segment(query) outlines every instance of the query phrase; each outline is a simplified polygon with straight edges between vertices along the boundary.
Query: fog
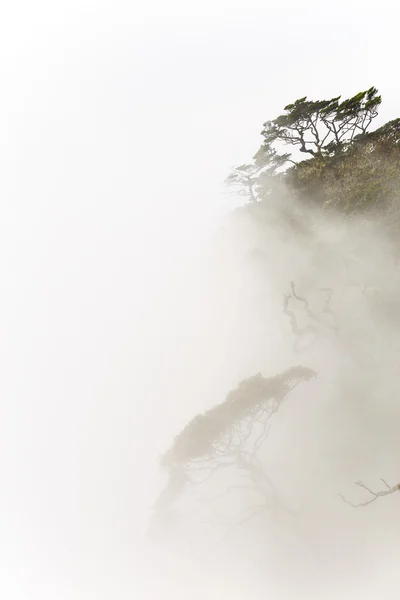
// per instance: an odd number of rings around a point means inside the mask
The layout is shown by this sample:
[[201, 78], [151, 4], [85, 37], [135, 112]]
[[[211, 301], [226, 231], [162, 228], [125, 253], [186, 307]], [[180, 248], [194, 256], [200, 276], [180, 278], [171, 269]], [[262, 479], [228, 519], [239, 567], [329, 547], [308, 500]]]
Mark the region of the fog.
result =
[[[377, 15], [369, 6], [340, 2], [331, 9], [313, 1], [265, 7], [265, 3], [205, 2], [195, 8], [183, 3], [83, 2], [14, 2], [4, 9], [0, 36], [2, 74], [0, 155], [2, 164], [1, 273], [1, 351], [2, 365], [0, 590], [5, 599], [102, 598], [236, 598], [313, 592], [350, 598], [387, 591], [394, 583], [396, 559], [396, 494], [359, 511], [341, 502], [339, 492], [358, 502], [360, 492], [352, 483], [359, 479], [380, 487], [380, 476], [396, 484], [398, 372], [396, 318], [371, 320], [359, 284], [376, 286], [388, 300], [398, 294], [397, 270], [380, 232], [322, 222], [308, 241], [294, 240], [271, 221], [268, 239], [246, 222], [231, 225], [229, 213], [240, 201], [224, 192], [223, 181], [232, 166], [247, 161], [258, 147], [261, 124], [298, 96], [346, 95], [376, 84], [385, 99], [379, 122], [397, 117], [398, 89], [390, 62], [397, 46], [392, 4], [383, 2]], [[269, 580], [259, 559], [264, 530], [248, 530], [254, 551], [237, 551], [233, 541], [227, 552], [201, 558], [153, 544], [147, 535], [152, 505], [164, 483], [158, 460], [176, 435], [194, 415], [222, 401], [239, 380], [261, 371], [266, 377], [299, 362], [318, 371], [318, 378], [293, 394], [293, 410], [286, 409], [271, 435], [272, 469], [284, 493], [302, 508], [299, 539], [275, 527], [265, 548], [277, 547]], [[334, 288], [334, 307], [342, 323], [340, 336], [323, 340], [301, 355], [294, 354], [291, 330], [282, 311], [282, 298], [291, 279], [310, 297], [319, 286]], [[365, 248], [366, 261], [343, 268], [342, 256], [330, 250], [339, 237], [345, 255], [354, 243]], [[278, 587], [277, 581], [293, 577], [296, 584]]]

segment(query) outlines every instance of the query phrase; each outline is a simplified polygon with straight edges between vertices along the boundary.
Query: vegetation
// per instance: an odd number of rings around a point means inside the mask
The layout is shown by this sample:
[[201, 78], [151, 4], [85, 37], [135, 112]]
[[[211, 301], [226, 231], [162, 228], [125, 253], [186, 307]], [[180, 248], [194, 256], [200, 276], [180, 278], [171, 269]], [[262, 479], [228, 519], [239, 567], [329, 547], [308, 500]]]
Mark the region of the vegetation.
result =
[[[270, 207], [280, 206], [279, 216], [309, 238], [309, 216], [313, 211], [325, 213], [332, 211], [346, 220], [361, 215], [363, 219], [370, 216], [386, 228], [387, 239], [392, 240], [397, 248], [400, 219], [400, 119], [396, 119], [370, 132], [370, 127], [377, 116], [382, 100], [375, 86], [344, 100], [339, 96], [326, 100], [309, 100], [303, 97], [286, 106], [283, 113], [273, 120], [265, 122], [261, 133], [263, 141], [252, 162], [235, 168], [225, 182], [250, 201], [239, 211], [244, 211], [263, 228], [262, 220], [274, 218]], [[316, 375], [315, 370], [297, 365], [277, 375], [266, 378], [259, 373], [242, 381], [229, 393], [224, 401], [192, 419], [174, 441], [160, 462], [168, 473], [167, 485], [155, 503], [153, 524], [159, 529], [176, 524], [176, 508], [183, 497], [195, 493], [205, 485], [211, 494], [200, 494], [200, 505], [208, 509], [227, 495], [231, 497], [238, 491], [248, 493], [244, 515], [240, 511], [234, 514], [223, 536], [235, 527], [272, 508], [290, 514], [293, 510], [284, 500], [268, 473], [258, 453], [265, 448], [271, 426], [276, 422], [282, 402], [299, 383], [308, 381]], [[338, 334], [340, 322], [330, 303], [334, 290], [330, 288], [318, 288], [322, 298], [319, 311], [312, 308], [306, 297], [298, 295], [294, 282], [289, 282], [290, 294], [283, 294], [282, 308], [295, 341], [294, 352], [307, 350], [319, 336]], [[384, 488], [375, 492], [359, 480], [356, 485], [369, 495], [366, 500], [355, 504], [342, 496], [342, 500], [355, 507], [361, 507], [400, 490], [400, 483], [392, 486], [382, 479]], [[297, 313], [299, 305], [306, 318], [306, 324], [300, 324]]]
[[[312, 204], [323, 209], [336, 208], [348, 214], [377, 209], [382, 216], [389, 215], [391, 224], [397, 226], [397, 218], [393, 224], [393, 214], [398, 211], [400, 199], [400, 119], [396, 119], [371, 132], [369, 128], [376, 117], [382, 100], [376, 88], [371, 88], [341, 102], [340, 96], [327, 100], [310, 101], [305, 96], [286, 106], [283, 114], [271, 121], [266, 122], [262, 131], [263, 143], [253, 158], [253, 162], [236, 168], [226, 180], [227, 184], [239, 188], [239, 193], [253, 202], [270, 202], [272, 194], [283, 185], [304, 203]], [[277, 149], [283, 147], [289, 152], [279, 154]], [[306, 154], [310, 158], [302, 160]]]
[[[268, 436], [271, 419], [278, 411], [282, 403], [294, 388], [302, 382], [306, 382], [317, 374], [312, 370], [301, 366], [295, 366], [278, 375], [266, 378], [259, 373], [240, 382], [237, 387], [229, 393], [224, 401], [204, 413], [193, 418], [175, 439], [171, 447], [161, 459], [162, 466], [167, 469], [168, 477], [167, 484], [154, 505], [153, 526], [159, 532], [169, 530], [176, 520], [176, 508], [185, 495], [201, 490], [205, 487], [214, 493], [203, 498], [202, 506], [207, 510], [229, 493], [246, 490], [250, 501], [246, 511], [246, 520], [263, 512], [270, 510], [272, 506], [281, 511], [290, 513], [290, 509], [286, 506], [277, 489], [267, 474], [258, 454], [263, 449]], [[233, 516], [233, 525], [237, 525], [241, 520], [236, 512]], [[237, 474], [241, 475], [241, 483], [237, 484]], [[220, 490], [221, 477], [223, 485]]]

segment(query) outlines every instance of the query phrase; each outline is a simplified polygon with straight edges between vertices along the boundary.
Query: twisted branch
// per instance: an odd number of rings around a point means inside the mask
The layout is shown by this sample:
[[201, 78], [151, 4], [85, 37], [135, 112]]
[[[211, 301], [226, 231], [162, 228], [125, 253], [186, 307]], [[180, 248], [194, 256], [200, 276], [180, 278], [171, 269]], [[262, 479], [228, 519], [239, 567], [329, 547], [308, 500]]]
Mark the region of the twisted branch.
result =
[[[336, 316], [330, 305], [333, 292], [330, 288], [320, 288], [320, 291], [325, 292], [327, 296], [324, 302], [321, 314], [329, 314], [333, 322], [332, 325], [328, 325], [311, 309], [307, 299], [298, 295], [296, 291], [294, 281], [290, 282], [291, 293], [288, 295], [284, 295], [283, 306], [283, 311], [289, 318], [291, 328], [292, 332], [297, 338], [294, 345], [294, 350], [298, 351], [302, 339], [306, 336], [310, 334], [314, 335], [313, 339], [309, 342], [308, 348], [312, 346], [315, 342], [319, 333], [323, 333], [323, 328], [338, 332], [338, 324]], [[307, 325], [303, 327], [299, 326], [296, 315], [293, 311], [289, 309], [289, 303], [292, 298], [301, 303], [308, 318], [312, 320], [317, 325]]]
[[384, 484], [386, 489], [376, 492], [375, 492], [368, 487], [361, 481], [356, 481], [355, 484], [363, 489], [369, 493], [372, 497], [365, 501], [356, 504], [347, 499], [341, 494], [339, 494], [343, 501], [348, 504], [355, 508], [364, 507], [374, 502], [380, 498], [394, 493], [400, 490], [400, 484], [396, 484], [395, 486], [390, 486], [385, 480], [381, 478], [381, 480]]

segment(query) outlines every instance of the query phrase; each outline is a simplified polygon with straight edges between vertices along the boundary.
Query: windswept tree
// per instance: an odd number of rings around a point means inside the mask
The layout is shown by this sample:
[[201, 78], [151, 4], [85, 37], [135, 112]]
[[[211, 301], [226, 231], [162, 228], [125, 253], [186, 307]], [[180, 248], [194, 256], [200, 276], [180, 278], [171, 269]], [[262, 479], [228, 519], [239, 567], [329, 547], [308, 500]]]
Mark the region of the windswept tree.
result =
[[[272, 419], [295, 386], [315, 376], [315, 372], [302, 366], [295, 366], [274, 377], [266, 378], [259, 374], [244, 380], [226, 396], [226, 400], [192, 419], [174, 441], [172, 445], [162, 458], [161, 464], [167, 470], [168, 478], [167, 484], [155, 504], [152, 524], [154, 533], [172, 531], [190, 517], [202, 515], [209, 523], [217, 518], [225, 533], [258, 515], [274, 510], [290, 513], [290, 506], [286, 505], [279, 491], [267, 473], [261, 455], [272, 423]], [[224, 514], [223, 523], [218, 516], [218, 507]]]
[[235, 168], [225, 181], [228, 186], [236, 188], [236, 193], [243, 196], [250, 197], [252, 202], [256, 202], [260, 197], [261, 192], [264, 195], [272, 192], [275, 186], [275, 180], [278, 178], [282, 168], [290, 159], [290, 154], [280, 154], [270, 146], [262, 146], [253, 158], [254, 164], [245, 164]]
[[315, 158], [334, 154], [342, 149], [345, 144], [352, 141], [355, 137], [366, 133], [373, 119], [377, 116], [379, 107], [382, 101], [376, 88], [372, 87], [367, 90], [359, 93], [351, 98], [342, 101], [340, 96], [326, 100], [313, 101], [303, 97], [288, 105], [284, 108], [285, 112], [274, 120], [265, 122], [261, 135], [265, 138], [262, 147], [270, 148], [272, 144], [279, 142], [298, 147], [300, 152], [311, 155]]
[[252, 202], [256, 202], [258, 198], [261, 188], [261, 184], [259, 177], [261, 170], [257, 165], [249, 164], [245, 164], [235, 168], [225, 181], [226, 185], [236, 188], [234, 193], [241, 196], [249, 196]]
[[[356, 141], [365, 138], [373, 120], [377, 115], [382, 99], [374, 86], [349, 98], [342, 101], [340, 96], [325, 100], [310, 100], [305, 96], [286, 106], [283, 113], [273, 120], [264, 122], [262, 131], [263, 143], [253, 157], [253, 163], [235, 168], [226, 181], [227, 185], [239, 188], [239, 194], [247, 197], [253, 202], [263, 199], [273, 191], [277, 180], [283, 180], [286, 173], [302, 163], [292, 151], [296, 150], [314, 160], [311, 171], [319, 173], [325, 168], [328, 159], [342, 156], [345, 151]], [[281, 152], [284, 147], [292, 148], [291, 152]]]

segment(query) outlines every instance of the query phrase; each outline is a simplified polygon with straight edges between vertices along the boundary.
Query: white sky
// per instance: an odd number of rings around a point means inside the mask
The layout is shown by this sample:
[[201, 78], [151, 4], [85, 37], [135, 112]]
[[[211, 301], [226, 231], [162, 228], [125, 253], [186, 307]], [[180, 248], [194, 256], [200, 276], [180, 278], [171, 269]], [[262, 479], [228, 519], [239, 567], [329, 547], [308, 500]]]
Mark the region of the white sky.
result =
[[95, 597], [120, 598], [112, 573], [105, 586], [106, 565], [133, 551], [145, 501], [137, 498], [141, 452], [154, 459], [149, 437], [159, 430], [161, 448], [168, 438], [160, 423], [164, 418], [172, 428], [173, 398], [161, 397], [166, 388], [175, 390], [181, 376], [179, 365], [188, 348], [187, 331], [196, 331], [193, 312], [184, 302], [201, 294], [202, 275], [193, 278], [194, 265], [231, 202], [221, 186], [231, 167], [251, 159], [261, 141], [259, 133], [265, 120], [275, 117], [285, 104], [301, 96], [322, 97], [349, 95], [375, 84], [383, 95], [380, 123], [399, 116], [398, 55], [398, 10], [396, 2], [266, 2], [204, 1], [195, 5], [189, 2], [13, 1], [3, 7], [0, 22], [0, 140], [1, 180], [0, 259], [1, 263], [0, 328], [2, 422], [0, 428], [3, 487], [0, 503], [3, 534], [0, 538], [0, 590], [3, 598], [62, 598]]

